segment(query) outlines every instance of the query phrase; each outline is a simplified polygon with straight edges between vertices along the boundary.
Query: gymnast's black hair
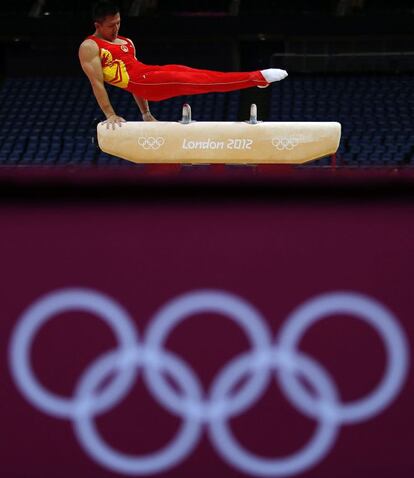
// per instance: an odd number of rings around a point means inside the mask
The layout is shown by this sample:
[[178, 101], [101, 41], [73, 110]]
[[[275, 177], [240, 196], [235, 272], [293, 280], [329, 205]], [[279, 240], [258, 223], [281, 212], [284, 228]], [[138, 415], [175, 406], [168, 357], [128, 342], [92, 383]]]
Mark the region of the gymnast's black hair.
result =
[[108, 16], [113, 16], [120, 12], [119, 6], [110, 1], [102, 0], [95, 3], [92, 8], [92, 18], [94, 22], [101, 22]]

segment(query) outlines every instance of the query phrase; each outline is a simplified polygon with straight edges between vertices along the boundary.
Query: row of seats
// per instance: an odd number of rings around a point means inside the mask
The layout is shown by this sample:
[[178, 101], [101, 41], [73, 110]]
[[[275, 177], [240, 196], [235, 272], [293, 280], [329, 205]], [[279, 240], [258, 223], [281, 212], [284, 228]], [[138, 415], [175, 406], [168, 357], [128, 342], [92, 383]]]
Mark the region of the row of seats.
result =
[[[345, 165], [388, 165], [393, 166], [414, 165], [414, 130], [413, 126], [414, 106], [413, 75], [395, 76], [338, 76], [310, 77], [292, 76], [287, 80], [273, 85], [269, 91], [270, 102], [268, 121], [340, 121], [343, 127], [343, 135], [338, 154], [339, 161]], [[122, 160], [108, 156], [97, 148], [94, 135], [97, 122], [103, 119], [87, 80], [83, 78], [8, 78], [0, 85], [0, 165], [21, 164], [129, 164]], [[194, 119], [200, 121], [238, 121], [242, 92], [225, 93], [219, 93], [176, 98], [151, 104], [151, 110], [157, 119], [163, 121], [176, 121], [180, 119], [182, 104], [188, 101], [191, 105]], [[119, 89], [110, 88], [110, 98], [117, 112], [128, 120], [140, 120], [139, 111], [131, 95]], [[314, 164], [319, 165], [329, 164], [327, 159]]]
[[[0, 165], [61, 164], [130, 164], [101, 152], [97, 146], [95, 138], [96, 124], [104, 118], [91, 92], [89, 82], [82, 78], [9, 78], [3, 82], [0, 91]], [[159, 121], [176, 121], [181, 118], [182, 104], [190, 101], [194, 119], [201, 121], [237, 120], [239, 109], [240, 91], [227, 94], [219, 93], [176, 98], [151, 104], [151, 111]], [[117, 88], [109, 88], [111, 101], [118, 114], [131, 121], [141, 120], [139, 110], [131, 95]]]
[[413, 87], [414, 77], [410, 75], [379, 76], [381, 75], [292, 77], [272, 88], [270, 111], [270, 119], [274, 121], [339, 121], [343, 127], [343, 136], [338, 155], [341, 162], [346, 165], [414, 165], [414, 130], [413, 126], [414, 110], [414, 92]]

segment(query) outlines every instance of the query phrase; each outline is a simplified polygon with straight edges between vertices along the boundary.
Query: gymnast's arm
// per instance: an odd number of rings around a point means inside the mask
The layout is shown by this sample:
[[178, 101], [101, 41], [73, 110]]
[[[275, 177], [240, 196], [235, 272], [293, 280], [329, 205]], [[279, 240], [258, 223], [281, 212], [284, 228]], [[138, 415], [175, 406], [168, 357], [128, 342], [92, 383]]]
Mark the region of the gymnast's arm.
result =
[[147, 100], [137, 96], [134, 93], [133, 96], [140, 110], [142, 115], [142, 119], [145, 121], [157, 121], [153, 116], [150, 111], [149, 105]]
[[85, 40], [81, 45], [79, 49], [79, 57], [82, 68], [91, 83], [94, 95], [100, 107], [107, 119], [107, 127], [111, 125], [114, 130], [116, 124], [120, 126], [125, 120], [116, 114], [111, 104], [106, 90], [104, 85], [103, 74], [99, 54], [99, 49], [95, 42], [91, 40]]

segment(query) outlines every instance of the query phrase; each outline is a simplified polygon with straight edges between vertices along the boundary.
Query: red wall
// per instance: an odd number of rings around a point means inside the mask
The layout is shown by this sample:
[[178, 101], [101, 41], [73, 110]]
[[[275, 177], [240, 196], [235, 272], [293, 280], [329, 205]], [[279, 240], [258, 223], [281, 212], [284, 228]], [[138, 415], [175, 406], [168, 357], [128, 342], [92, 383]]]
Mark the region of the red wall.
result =
[[[6, 205], [0, 207], [1, 318], [0, 323], [0, 421], [1, 425], [0, 474], [6, 477], [102, 477], [119, 476], [90, 456], [78, 441], [70, 419], [53, 416], [30, 403], [11, 372], [11, 341], [27, 308], [50, 292], [70, 288], [87, 288], [106, 295], [126, 309], [141, 341], [160, 307], [183, 294], [199, 290], [211, 289], [231, 293], [256, 308], [270, 332], [272, 343], [297, 306], [329, 292], [346, 291], [345, 303], [361, 293], [369, 304], [375, 301], [399, 331], [409, 350], [413, 341], [414, 205], [383, 201], [359, 203], [308, 201], [285, 202], [281, 199], [263, 204], [243, 200], [231, 203], [200, 204], [156, 202], [106, 204]], [[334, 422], [337, 434], [317, 460], [291, 476], [411, 478], [414, 468], [412, 448], [414, 441], [413, 375], [411, 368], [387, 404], [370, 418], [353, 423]], [[304, 370], [302, 361], [311, 360], [317, 376], [332, 378], [326, 388], [338, 391], [337, 404], [358, 400], [376, 388], [389, 362], [383, 340], [368, 323], [357, 319], [355, 314], [334, 312], [308, 330], [299, 344], [296, 366]], [[42, 385], [55, 393], [71, 398], [85, 370], [100, 356], [116, 347], [116, 339], [108, 326], [91, 313], [74, 309], [56, 315], [35, 334], [29, 362]], [[294, 455], [311, 441], [320, 422], [297, 408], [274, 379], [242, 414], [228, 420], [234, 435], [245, 449], [269, 459]], [[139, 373], [133, 386], [123, 400], [95, 418], [96, 427], [109, 445], [126, 454], [146, 455], [169, 444], [181, 426], [182, 420], [159, 404]], [[206, 397], [213, 382], [231, 359], [250, 350], [249, 341], [239, 325], [213, 310], [214, 296], [211, 309], [193, 313], [189, 319], [173, 328], [165, 347], [192, 367]], [[179, 477], [256, 476], [227, 462], [216, 449], [205, 422], [193, 447], [180, 462], [166, 467], [159, 476]], [[315, 404], [314, 375], [304, 379], [309, 400]], [[110, 387], [110, 377], [101, 388]]]

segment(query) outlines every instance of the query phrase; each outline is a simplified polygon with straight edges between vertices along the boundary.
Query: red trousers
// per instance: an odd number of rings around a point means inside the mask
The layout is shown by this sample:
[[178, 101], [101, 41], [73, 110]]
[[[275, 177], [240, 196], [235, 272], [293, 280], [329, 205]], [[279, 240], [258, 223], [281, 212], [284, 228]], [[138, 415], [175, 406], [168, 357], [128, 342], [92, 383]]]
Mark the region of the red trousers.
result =
[[127, 90], [136, 95], [148, 100], [157, 101], [177, 96], [191, 95], [214, 92], [227, 92], [251, 87], [268, 85], [260, 71], [246, 72], [222, 72], [196, 69], [181, 65], [172, 65], [158, 66], [140, 65], [137, 69], [130, 74], [130, 79]]

